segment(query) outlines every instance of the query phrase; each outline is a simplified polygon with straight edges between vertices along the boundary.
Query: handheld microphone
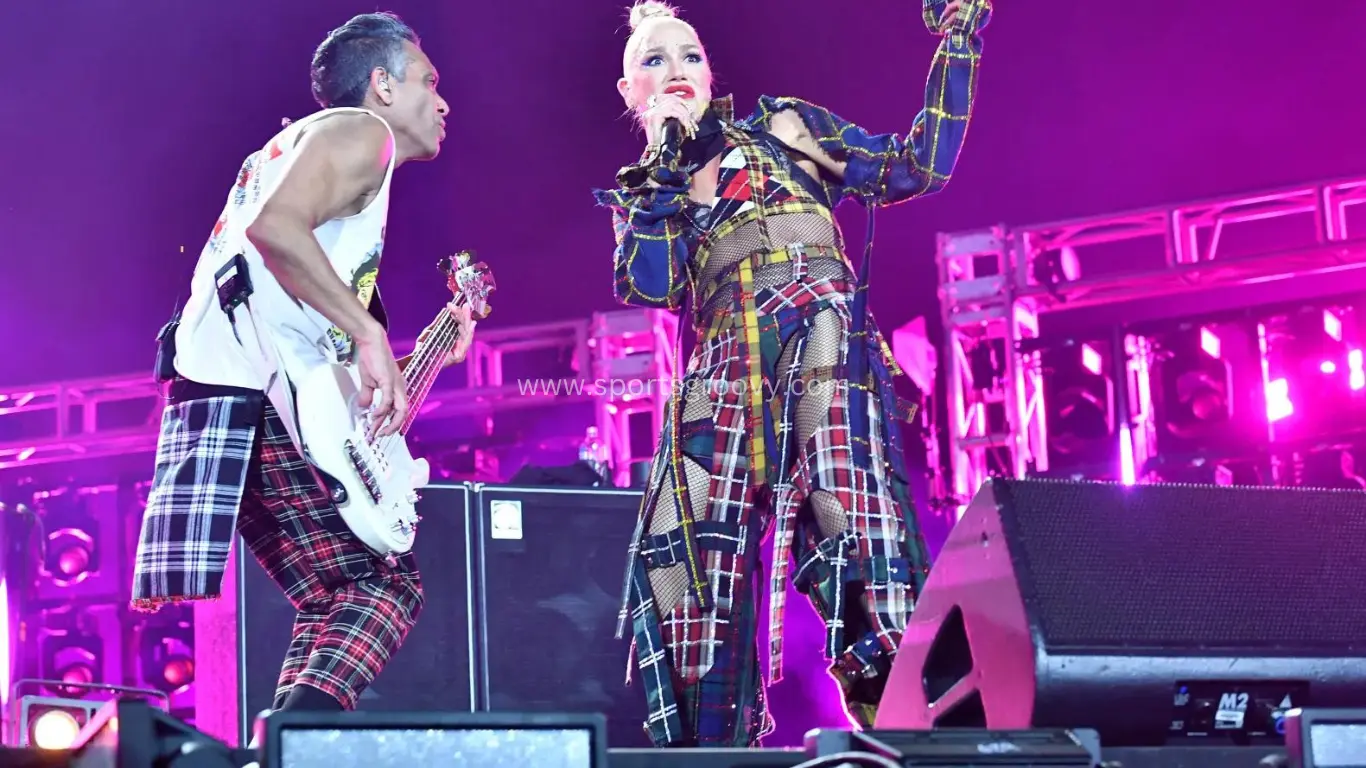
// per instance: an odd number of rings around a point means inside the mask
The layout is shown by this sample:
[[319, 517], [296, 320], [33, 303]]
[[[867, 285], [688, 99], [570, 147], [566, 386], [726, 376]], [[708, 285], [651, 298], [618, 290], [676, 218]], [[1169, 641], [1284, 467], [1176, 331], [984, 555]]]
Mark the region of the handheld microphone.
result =
[[664, 121], [662, 129], [661, 144], [661, 148], [665, 151], [671, 151], [676, 155], [681, 145], [683, 133], [681, 121], [676, 118], [669, 118]]
[[673, 168], [681, 149], [683, 134], [681, 122], [675, 118], [669, 118], [664, 121], [661, 134], [660, 149], [656, 166], [651, 172], [651, 176], [658, 184], [664, 181], [659, 177], [662, 171]]

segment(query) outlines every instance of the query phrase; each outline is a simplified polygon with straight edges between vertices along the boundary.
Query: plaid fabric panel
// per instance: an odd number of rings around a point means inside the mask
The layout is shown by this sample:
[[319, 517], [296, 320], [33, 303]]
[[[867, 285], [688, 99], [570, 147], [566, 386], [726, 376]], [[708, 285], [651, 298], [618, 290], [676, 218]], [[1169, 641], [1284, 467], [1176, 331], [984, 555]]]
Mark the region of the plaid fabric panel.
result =
[[168, 404], [163, 411], [153, 481], [142, 523], [134, 562], [132, 608], [149, 612], [168, 602], [218, 597], [251, 455], [262, 410], [263, 397], [231, 396]]
[[[693, 529], [711, 609], [704, 609], [691, 590], [663, 616], [654, 603], [647, 576], [650, 569], [682, 566], [686, 559], [683, 527], [667, 535], [643, 536], [633, 565], [632, 618], [636, 662], [647, 689], [649, 710], [646, 728], [657, 745], [736, 745], [756, 740], [767, 723], [754, 641], [758, 618], [755, 594], [759, 549], [768, 521], [756, 499], [748, 458], [747, 393], [732, 384], [747, 369], [740, 340], [732, 333], [703, 342], [695, 351], [680, 396], [705, 399], [711, 416], [701, 421], [681, 424], [678, 430], [665, 430], [686, 437], [677, 448], [666, 440], [659, 446], [655, 462], [691, 461], [710, 472], [708, 499]], [[646, 497], [656, 496], [669, 490], [661, 482]], [[682, 414], [687, 407], [680, 402], [673, 412]]]
[[667, 171], [666, 183], [658, 187], [639, 189], [598, 190], [594, 192], [597, 203], [612, 210], [613, 229], [617, 245], [615, 253], [614, 288], [617, 299], [626, 305], [676, 309], [681, 306], [688, 286], [687, 262], [695, 246], [696, 230], [687, 226], [681, 215], [687, 202], [688, 178], [684, 173]]
[[[746, 457], [749, 439], [745, 392], [734, 384], [749, 368], [738, 351], [744, 346], [735, 333], [721, 333], [697, 348], [685, 393], [703, 392], [710, 400], [712, 420], [685, 425], [678, 431], [688, 439], [677, 451], [711, 471], [709, 503], [695, 527], [714, 610], [702, 610], [691, 594], [661, 616], [649, 590], [648, 570], [679, 565], [684, 561], [682, 532], [642, 537], [631, 581], [633, 641], [650, 708], [646, 729], [658, 745], [742, 746], [755, 744], [772, 727], [763, 703], [756, 648], [758, 600], [752, 592], [759, 575], [758, 545], [771, 523], [762, 487], [755, 487]], [[774, 538], [775, 566], [770, 583], [770, 681], [781, 679], [781, 643], [789, 557], [794, 554], [807, 565], [794, 576], [804, 583], [819, 582], [810, 599], [827, 628], [826, 657], [838, 661], [850, 645], [871, 634], [888, 655], [894, 653], [914, 600], [911, 572], [923, 572], [928, 560], [912, 556], [906, 542], [919, 539], [906, 497], [898, 492], [883, 445], [894, 426], [882, 420], [883, 397], [868, 397], [869, 422], [876, 427], [870, 450], [875, 460], [867, 467], [854, 463], [852, 444], [861, 438], [854, 433], [847, 394], [838, 389], [827, 419], [803, 446], [791, 441], [801, 389], [812, 381], [775, 368], [773, 356], [765, 355], [765, 385], [772, 422], [765, 431], [780, 437], [765, 441], [765, 449], [780, 465], [763, 485], [770, 487], [778, 525]], [[811, 317], [821, 309], [838, 312], [846, 332], [851, 322], [846, 301], [810, 287], [790, 286], [760, 295], [761, 306], [774, 311], [760, 347], [770, 350], [801, 341]], [[835, 540], [823, 540], [802, 506], [816, 490], [830, 493], [849, 513], [849, 529]], [[864, 594], [857, 605], [844, 604], [844, 585], [861, 582]], [[874, 379], [861, 385], [880, 394], [891, 381]], [[657, 463], [676, 454], [672, 445], [660, 444]], [[848, 637], [846, 621], [857, 615], [858, 637]], [[818, 372], [826, 384], [844, 374], [837, 370]], [[809, 565], [817, 559], [827, 569], [813, 579]], [[710, 456], [697, 449], [709, 445]]]
[[[871, 133], [824, 108], [797, 98], [761, 97], [758, 109], [743, 125], [754, 127], [767, 126], [773, 114], [794, 108], [822, 149], [838, 162], [845, 163], [842, 181], [828, 185], [831, 199], [857, 199], [877, 205], [889, 205], [935, 193], [947, 185], [964, 142], [975, 103], [983, 41], [980, 34], [990, 21], [991, 7], [990, 0], [964, 0], [956, 25], [943, 36], [933, 58], [924, 93], [924, 107], [905, 136]], [[949, 0], [923, 0], [927, 25], [933, 31]]]
[[632, 648], [646, 694], [647, 718], [643, 725], [644, 730], [656, 746], [689, 746], [695, 743], [689, 730], [684, 727], [678, 698], [684, 689], [676, 684], [677, 680], [660, 629], [658, 611], [642, 558], [632, 559], [628, 580], [632, 627]]
[[283, 664], [275, 705], [278, 709], [294, 684], [304, 683], [330, 694], [350, 710], [399, 648], [423, 607], [423, 592], [412, 551], [396, 559], [392, 567], [351, 536], [331, 500], [319, 486], [306, 462], [299, 456], [277, 412], [267, 402], [258, 456], [250, 471], [237, 527], [249, 549], [299, 612], [289, 652]]
[[671, 655], [673, 670], [686, 681], [697, 681], [713, 666], [717, 640], [711, 616], [729, 613], [744, 594], [746, 574], [739, 567], [746, 554], [741, 544], [750, 539], [748, 529], [765, 521], [751, 518], [755, 509], [748, 454], [744, 391], [730, 383], [740, 379], [745, 369], [739, 339], [730, 334], [706, 343], [697, 353], [697, 372], [689, 375], [684, 388], [687, 397], [708, 399], [712, 415], [709, 423], [685, 425], [684, 429], [711, 431], [710, 453], [688, 457], [711, 472], [709, 495], [704, 520], [732, 533], [728, 536], [720, 532], [701, 554], [708, 591], [716, 603], [713, 613], [706, 617], [691, 595], [664, 620], [662, 635]]
[[[848, 515], [853, 548], [843, 547], [831, 563], [833, 568], [857, 567], [864, 585], [863, 608], [873, 620], [873, 628], [888, 651], [895, 651], [912, 606], [909, 584], [909, 564], [905, 544], [908, 527], [914, 526], [892, 494], [891, 479], [883, 456], [881, 439], [870, 441], [874, 460], [866, 467], [856, 464], [853, 445], [858, 438], [851, 429], [851, 414], [848, 393], [837, 393], [827, 419], [800, 449], [791, 475], [792, 492], [782, 498], [781, 518], [796, 519], [790, 505], [800, 505], [818, 490], [832, 495]], [[842, 587], [830, 593], [831, 603], [823, 611], [827, 632], [827, 657], [838, 657], [851, 639], [843, 636], [843, 622], [848, 607], [842, 604]], [[879, 432], [882, 426], [880, 400], [869, 401], [868, 417]], [[786, 571], [787, 553], [783, 553], [784, 568], [775, 567], [773, 591], [784, 595], [787, 580], [778, 581], [779, 571]], [[770, 631], [781, 637], [781, 614], [773, 613]], [[805, 549], [819, 548], [821, 541], [807, 541]], [[775, 537], [775, 542], [791, 543], [793, 536]], [[775, 668], [770, 671], [777, 678], [779, 657], [775, 652]]]
[[[849, 385], [849, 394], [864, 391], [864, 419], [853, 419], [852, 397], [837, 397], [830, 418], [800, 452], [789, 493], [780, 501], [780, 519], [795, 521], [790, 536], [776, 535], [775, 541], [790, 541], [797, 566], [792, 578], [826, 624], [826, 657], [833, 660], [830, 671], [843, 689], [846, 713], [864, 728], [873, 727], [882, 693], [908, 617], [930, 569], [928, 550], [914, 513], [904, 462], [900, 425], [888, 415], [898, 411], [889, 370], [879, 354], [868, 352], [873, 361], [866, 386]], [[833, 495], [849, 515], [850, 527], [842, 534], [827, 538], [811, 516], [788, 514], [786, 505], [799, 505], [819, 490]], [[772, 677], [778, 678], [781, 645], [772, 648]], [[771, 629], [781, 639], [781, 614], [773, 614]], [[847, 589], [857, 584], [858, 603], [847, 604]], [[865, 464], [854, 448], [862, 444], [869, 459]], [[869, 424], [868, 438], [861, 437], [861, 424]]]

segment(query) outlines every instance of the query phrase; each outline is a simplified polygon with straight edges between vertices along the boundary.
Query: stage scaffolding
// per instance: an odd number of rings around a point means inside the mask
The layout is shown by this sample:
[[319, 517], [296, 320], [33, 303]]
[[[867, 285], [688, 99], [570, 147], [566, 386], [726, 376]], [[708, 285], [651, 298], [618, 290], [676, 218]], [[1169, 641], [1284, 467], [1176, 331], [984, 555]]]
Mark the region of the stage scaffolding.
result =
[[[1366, 272], [1366, 243], [1348, 223], [1351, 208], [1366, 200], [1366, 178], [1320, 182], [1277, 191], [1031, 226], [998, 226], [938, 235], [936, 256], [944, 340], [941, 356], [947, 379], [947, 476], [938, 479], [935, 495], [965, 503], [987, 477], [1047, 471], [1047, 428], [1037, 347], [1041, 317], [1052, 312], [1090, 309], [1268, 283], [1300, 284], [1315, 276], [1327, 281], [1322, 293]], [[592, 403], [600, 442], [619, 485], [627, 484], [631, 463], [650, 458], [668, 394], [678, 376], [677, 316], [657, 310], [630, 309], [595, 314], [584, 320], [479, 330], [468, 363], [440, 377], [422, 418], [495, 414], [514, 409]], [[161, 408], [158, 390], [145, 373], [0, 389], [0, 470], [153, 451]], [[558, 351], [570, 360], [576, 384], [561, 376], [558, 392], [505, 376], [504, 362], [511, 354]], [[1240, 227], [1295, 218], [1306, 221], [1299, 240], [1259, 249], [1226, 247]], [[1122, 385], [1115, 389], [1124, 403], [1118, 424], [1135, 466], [1143, 463], [1149, 414], [1127, 405], [1141, 400]], [[1144, 372], [1143, 338], [1121, 333], [1126, 384]], [[999, 368], [990, 382], [973, 381], [974, 354], [981, 372], [984, 344], [1005, 352], [989, 363]], [[633, 445], [630, 418], [648, 413], [651, 445]], [[393, 345], [399, 353], [412, 349], [412, 341]]]
[[[1273, 283], [1298, 289], [1298, 300], [1312, 300], [1366, 275], [1366, 232], [1348, 231], [1351, 207], [1366, 201], [1366, 178], [1322, 182], [1276, 191], [1033, 226], [1011, 227], [1004, 224], [978, 230], [938, 234], [937, 257], [947, 388], [947, 476], [939, 478], [937, 492], [964, 505], [984, 480], [993, 475], [1019, 476], [1048, 471], [1048, 432], [1039, 359], [1040, 318], [1048, 313], [1125, 306], [1200, 293], [1201, 297], [1255, 284]], [[1110, 313], [1116, 349], [1123, 350], [1116, 381], [1116, 430], [1130, 467], [1144, 465], [1152, 414], [1142, 408], [1147, 362], [1142, 336], [1127, 333], [1124, 311]], [[1269, 222], [1280, 225], [1279, 239], [1230, 248], [1228, 242]], [[1303, 230], [1286, 240], [1294, 216]]]

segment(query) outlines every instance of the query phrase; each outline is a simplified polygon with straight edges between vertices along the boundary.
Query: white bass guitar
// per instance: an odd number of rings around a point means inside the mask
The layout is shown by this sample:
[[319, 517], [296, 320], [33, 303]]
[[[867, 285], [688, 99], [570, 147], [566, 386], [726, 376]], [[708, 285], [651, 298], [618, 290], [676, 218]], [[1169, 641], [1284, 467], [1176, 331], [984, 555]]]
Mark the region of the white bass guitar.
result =
[[[429, 484], [431, 470], [426, 459], [414, 459], [405, 440], [408, 433], [457, 339], [458, 325], [444, 306], [426, 339], [416, 347], [404, 371], [409, 412], [396, 435], [367, 440], [368, 410], [358, 404], [361, 388], [359, 369], [353, 364], [320, 365], [311, 371], [298, 384], [296, 397], [300, 437], [314, 466], [323, 473], [343, 520], [357, 538], [381, 556], [401, 555], [411, 549], [416, 536], [418, 491]], [[496, 287], [490, 268], [482, 262], [475, 263], [471, 252], [462, 252], [442, 260], [440, 266], [458, 305], [469, 307], [473, 318], [479, 321], [489, 315], [488, 296]]]

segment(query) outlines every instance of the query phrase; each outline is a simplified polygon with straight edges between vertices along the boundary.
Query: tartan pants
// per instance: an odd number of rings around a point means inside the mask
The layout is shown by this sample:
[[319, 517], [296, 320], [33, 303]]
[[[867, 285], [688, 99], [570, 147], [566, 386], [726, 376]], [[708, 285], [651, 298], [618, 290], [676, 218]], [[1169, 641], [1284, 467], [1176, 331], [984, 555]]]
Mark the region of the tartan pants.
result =
[[354, 709], [362, 691], [370, 685], [402, 643], [420, 613], [424, 598], [413, 552], [398, 557], [392, 567], [351, 536], [337, 510], [295, 448], [277, 411], [267, 400], [237, 519], [237, 529], [246, 545], [297, 610], [290, 646], [284, 659], [272, 709], [280, 709], [295, 683], [313, 686], [338, 700], [345, 709]]
[[[781, 649], [781, 620], [789, 553], [795, 565], [791, 578], [825, 623], [830, 673], [841, 684], [847, 712], [866, 727], [870, 726], [917, 591], [928, 572], [929, 560], [912, 508], [896, 446], [890, 376], [879, 357], [868, 382], [842, 382], [843, 362], [823, 376], [839, 387], [811, 435], [795, 435], [796, 412], [814, 381], [797, 369], [779, 370], [780, 351], [796, 344], [798, 361], [817, 312], [836, 312], [846, 362], [849, 345], [869, 342], [851, 337], [848, 303], [814, 298], [806, 285], [768, 293], [765, 312], [700, 339], [677, 399], [706, 397], [708, 415], [701, 418], [683, 403], [675, 406], [655, 457], [627, 585], [636, 667], [647, 693], [647, 734], [660, 747], [744, 747], [756, 745], [771, 729], [758, 654], [760, 543], [774, 532], [774, 573], [769, 583], [773, 614], [769, 637], [775, 660], [769, 679], [776, 680]], [[696, 559], [710, 607], [701, 606], [695, 585], [673, 606], [657, 605], [650, 575], [660, 569], [683, 568]], [[844, 509], [848, 522], [844, 532], [823, 531], [809, 502], [822, 492]], [[692, 510], [693, 522], [662, 531], [647, 522], [660, 502]], [[755, 419], [745, 386], [757, 356], [765, 390], [761, 418]], [[700, 489], [681, 482], [688, 463], [707, 471], [706, 498], [696, 498]], [[765, 470], [756, 478], [750, 453], [756, 443], [765, 456]], [[855, 460], [857, 442], [867, 447], [869, 461]]]

